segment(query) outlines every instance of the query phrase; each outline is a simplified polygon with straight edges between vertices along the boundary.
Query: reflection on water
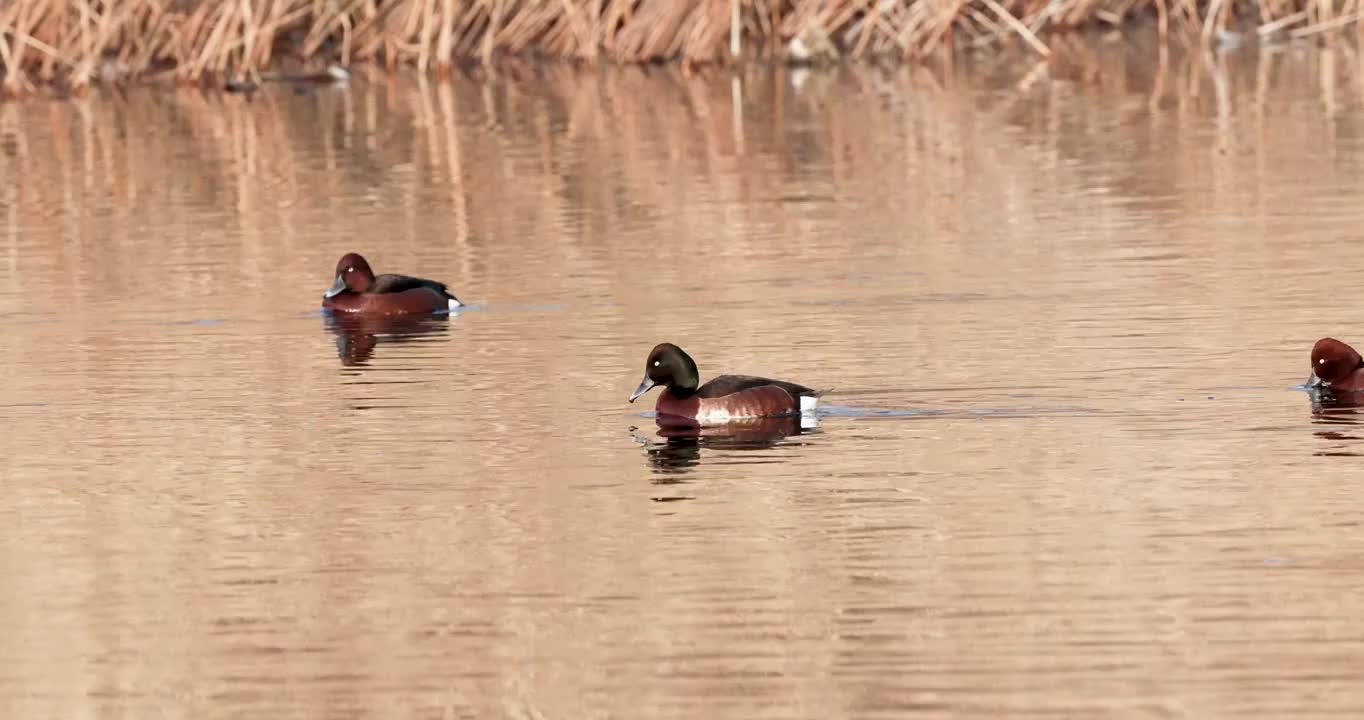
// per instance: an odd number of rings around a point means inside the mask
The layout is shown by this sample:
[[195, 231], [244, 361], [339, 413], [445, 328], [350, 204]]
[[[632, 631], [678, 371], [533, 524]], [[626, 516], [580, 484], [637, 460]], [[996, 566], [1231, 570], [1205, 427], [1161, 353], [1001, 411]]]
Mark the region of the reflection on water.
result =
[[367, 366], [373, 357], [377, 346], [383, 344], [396, 346], [436, 342], [440, 335], [449, 331], [450, 315], [446, 314], [415, 316], [366, 316], [357, 314], [333, 313], [323, 311], [326, 327], [336, 336], [337, 353], [344, 367]]
[[1328, 457], [1364, 457], [1364, 446], [1359, 445], [1364, 439], [1364, 431], [1358, 427], [1364, 424], [1364, 415], [1360, 414], [1364, 406], [1364, 392], [1334, 392], [1323, 389], [1310, 391], [1312, 421], [1317, 428], [1313, 434], [1325, 443], [1316, 447], [1315, 454]]
[[1346, 417], [1355, 415], [1354, 409], [1364, 407], [1364, 392], [1332, 392], [1327, 389], [1308, 393], [1312, 398], [1313, 417], [1328, 418], [1337, 416]]
[[[656, 437], [663, 439], [661, 443], [635, 433], [636, 440], [645, 445], [648, 461], [663, 477], [653, 479], [656, 484], [667, 484], [680, 481], [669, 477], [688, 472], [701, 463], [702, 450], [733, 460], [736, 456], [729, 451], [768, 450], [780, 446], [784, 448], [800, 446], [806, 444], [795, 440], [796, 436], [818, 432], [819, 420], [811, 412], [797, 416], [749, 419], [718, 426], [702, 427], [658, 419]], [[763, 453], [763, 459], [753, 458], [747, 462], [781, 462], [781, 455], [773, 453]]]
[[[0, 320], [5, 320], [0, 557], [8, 592], [0, 593], [0, 707], [5, 717], [1105, 717], [1354, 717], [1364, 713], [1359, 483], [1356, 407], [1305, 405], [1296, 389], [1316, 337], [1359, 337], [1356, 267], [1364, 267], [1364, 74], [1355, 47], [1289, 45], [1207, 53], [1057, 36], [1051, 63], [995, 55], [932, 66], [601, 71], [507, 63], [438, 81], [363, 73], [345, 87], [301, 95], [272, 84], [251, 96], [130, 89], [125, 95], [0, 105]], [[787, 421], [693, 433], [658, 427], [625, 401], [649, 347], [673, 340], [711, 366], [833, 385], [816, 434]], [[317, 315], [319, 283], [353, 249], [378, 266], [442, 279], [481, 308], [455, 317], [375, 322]]]

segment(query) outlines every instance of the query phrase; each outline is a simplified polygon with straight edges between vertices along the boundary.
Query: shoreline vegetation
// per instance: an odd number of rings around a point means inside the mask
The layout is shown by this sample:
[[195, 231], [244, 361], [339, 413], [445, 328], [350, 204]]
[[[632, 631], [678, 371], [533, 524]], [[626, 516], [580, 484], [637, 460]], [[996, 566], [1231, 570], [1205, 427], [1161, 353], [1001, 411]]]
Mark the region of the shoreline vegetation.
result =
[[880, 57], [919, 60], [964, 49], [1015, 45], [1047, 58], [1049, 34], [1087, 28], [1123, 29], [1154, 24], [1161, 39], [1192, 45], [1238, 44], [1360, 31], [1364, 0], [966, 0], [945, 3], [931, 0], [597, 0], [456, 2], [452, 0], [8, 0], [0, 4], [0, 95], [15, 98], [44, 87], [71, 94], [102, 83], [161, 82], [244, 91], [271, 79], [331, 82], [347, 78], [345, 67], [362, 62], [443, 74], [459, 63], [487, 64], [511, 55], [554, 60], [627, 63], [679, 62], [685, 66], [759, 59], [801, 63]]

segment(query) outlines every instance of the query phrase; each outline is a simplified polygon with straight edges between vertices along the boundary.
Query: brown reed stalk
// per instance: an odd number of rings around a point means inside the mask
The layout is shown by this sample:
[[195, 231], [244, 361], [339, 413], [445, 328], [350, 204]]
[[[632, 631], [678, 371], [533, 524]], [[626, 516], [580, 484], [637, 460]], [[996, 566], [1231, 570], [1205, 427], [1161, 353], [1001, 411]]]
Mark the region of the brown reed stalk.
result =
[[1353, 24], [1364, 11], [1362, 0], [0, 0], [0, 91], [13, 96], [40, 84], [58, 83], [76, 91], [101, 80], [140, 77], [169, 67], [182, 82], [199, 83], [238, 76], [255, 77], [282, 56], [309, 64], [379, 62], [441, 72], [458, 60], [492, 63], [497, 56], [531, 52], [550, 58], [589, 60], [602, 57], [621, 64], [673, 60], [687, 64], [732, 61], [739, 54], [772, 58], [894, 55], [921, 58], [947, 47], [995, 44], [1014, 36], [1044, 58], [1049, 52], [1045, 30], [1157, 20], [1162, 37], [1180, 31], [1209, 43], [1237, 22], [1252, 17], [1261, 35], [1281, 32], [1298, 37], [1333, 32]]

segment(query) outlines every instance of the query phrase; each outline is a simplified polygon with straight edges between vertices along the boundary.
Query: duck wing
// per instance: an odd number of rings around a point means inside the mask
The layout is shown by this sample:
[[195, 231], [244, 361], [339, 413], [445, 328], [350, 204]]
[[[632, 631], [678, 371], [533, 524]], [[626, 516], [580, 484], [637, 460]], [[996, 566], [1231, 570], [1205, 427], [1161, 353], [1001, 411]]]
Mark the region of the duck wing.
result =
[[708, 399], [722, 397], [753, 388], [767, 386], [778, 386], [787, 392], [794, 398], [805, 396], [810, 397], [817, 397], [822, 393], [811, 388], [793, 383], [760, 377], [743, 375], [724, 375], [714, 378], [697, 389], [697, 396]]
[[447, 290], [445, 284], [432, 280], [396, 274], [381, 274], [376, 277], [369, 291], [370, 293], [385, 294], [398, 293], [420, 288], [425, 288], [435, 291], [448, 298], [455, 299], [453, 295]]

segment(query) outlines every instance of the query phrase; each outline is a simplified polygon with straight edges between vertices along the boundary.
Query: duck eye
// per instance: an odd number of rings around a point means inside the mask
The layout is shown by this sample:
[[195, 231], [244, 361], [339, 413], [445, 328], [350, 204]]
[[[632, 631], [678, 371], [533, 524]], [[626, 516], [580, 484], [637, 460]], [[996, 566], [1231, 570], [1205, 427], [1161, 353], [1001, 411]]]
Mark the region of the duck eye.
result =
[[354, 272], [354, 267], [352, 266], [347, 268], [346, 272]]
[[1325, 363], [1327, 359], [1323, 358], [1319, 358], [1318, 363], [1320, 365]]
[[661, 363], [661, 361], [656, 360], [653, 362], [653, 366], [655, 367], [659, 367]]

